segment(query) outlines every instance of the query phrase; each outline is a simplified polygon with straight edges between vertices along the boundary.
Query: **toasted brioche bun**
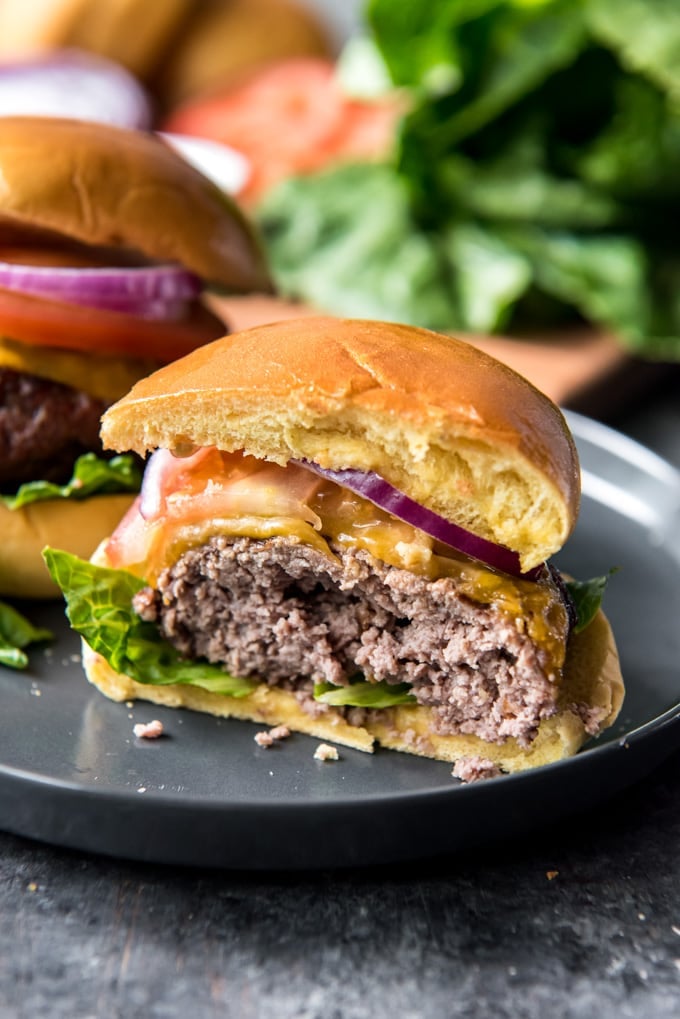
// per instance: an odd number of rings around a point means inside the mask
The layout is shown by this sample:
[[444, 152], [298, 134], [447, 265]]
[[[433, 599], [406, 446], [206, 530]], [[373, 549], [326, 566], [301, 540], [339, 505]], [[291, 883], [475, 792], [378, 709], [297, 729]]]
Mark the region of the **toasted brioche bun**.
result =
[[82, 501], [56, 499], [32, 503], [18, 510], [10, 510], [0, 503], [0, 595], [27, 598], [54, 598], [60, 594], [58, 587], [52, 582], [40, 552], [48, 545], [70, 552], [82, 558], [89, 558], [103, 539], [115, 528], [133, 500], [133, 496], [128, 494], [94, 496]]
[[167, 54], [154, 88], [166, 109], [188, 99], [230, 86], [249, 70], [267, 63], [294, 56], [331, 56], [333, 47], [325, 29], [313, 11], [295, 0], [214, 0], [201, 5]]
[[[432, 733], [432, 710], [422, 706], [406, 706], [370, 711], [362, 726], [349, 725], [339, 710], [329, 706], [324, 713], [314, 716], [306, 713], [292, 693], [263, 683], [243, 699], [214, 694], [197, 687], [176, 684], [159, 686], [139, 683], [114, 671], [102, 657], [83, 642], [83, 664], [88, 680], [115, 702], [138, 699], [174, 708], [183, 707], [218, 716], [251, 721], [271, 726], [286, 725], [290, 730], [369, 752], [379, 745], [391, 749], [449, 762], [478, 758], [493, 762], [502, 772], [511, 773], [550, 763], [573, 755], [590, 736], [576, 705], [587, 706], [597, 717], [598, 732], [604, 730], [616, 719], [623, 699], [624, 689], [617, 652], [610, 625], [600, 611], [586, 631], [571, 635], [557, 713], [540, 723], [537, 736], [528, 747], [523, 747], [512, 737], [501, 743], [489, 743], [474, 735], [441, 736]], [[107, 566], [106, 555], [101, 547], [92, 560]]]
[[285, 465], [290, 459], [310, 459], [327, 468], [355, 468], [378, 473], [407, 495], [462, 527], [518, 552], [524, 571], [542, 562], [563, 546], [575, 523], [579, 505], [580, 483], [578, 459], [572, 436], [558, 408], [526, 380], [468, 343], [414, 327], [369, 321], [307, 318], [262, 326], [215, 341], [145, 378], [104, 414], [101, 433], [104, 447], [143, 453], [158, 447], [216, 446], [225, 451], [238, 450]]
[[0, 56], [6, 58], [23, 57], [56, 49], [76, 47], [102, 55], [121, 64], [141, 78], [146, 78], [156, 70], [172, 40], [195, 5], [192, 0], [163, 0], [159, 3], [150, 3], [146, 0], [32, 0], [28, 4], [23, 0], [0, 0]]
[[137, 253], [157, 262], [177, 262], [209, 283], [228, 291], [270, 290], [271, 285], [262, 252], [251, 229], [238, 207], [216, 186], [155, 135], [92, 122], [46, 117], [0, 117], [0, 231], [47, 231], [52, 235], [96, 246]]

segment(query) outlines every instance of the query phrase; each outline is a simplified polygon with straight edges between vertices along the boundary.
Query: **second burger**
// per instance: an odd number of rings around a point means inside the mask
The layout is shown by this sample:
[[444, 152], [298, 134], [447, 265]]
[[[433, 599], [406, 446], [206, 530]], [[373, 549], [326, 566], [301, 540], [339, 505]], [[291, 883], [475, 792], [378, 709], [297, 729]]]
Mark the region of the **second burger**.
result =
[[236, 204], [156, 136], [103, 125], [56, 118], [0, 117], [0, 521], [4, 538], [0, 550], [0, 595], [39, 597], [56, 594], [39, 553], [50, 542], [87, 556], [122, 515], [136, 482], [128, 460], [100, 461], [99, 418], [138, 378], [224, 333], [224, 325], [200, 302], [204, 286], [229, 294], [271, 290], [271, 283], [257, 239]]

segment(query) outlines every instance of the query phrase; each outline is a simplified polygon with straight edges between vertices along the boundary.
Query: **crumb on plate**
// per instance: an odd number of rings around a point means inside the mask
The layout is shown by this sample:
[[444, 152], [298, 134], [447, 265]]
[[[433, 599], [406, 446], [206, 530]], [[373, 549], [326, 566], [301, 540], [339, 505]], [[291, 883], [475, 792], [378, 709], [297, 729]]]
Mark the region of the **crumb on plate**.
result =
[[325, 761], [337, 761], [339, 757], [337, 748], [328, 744], [322, 743], [317, 746], [313, 756], [316, 760]]
[[502, 774], [501, 769], [491, 760], [478, 756], [468, 756], [460, 759], [456, 761], [453, 767], [452, 772], [453, 777], [457, 778], [464, 783], [468, 783], [496, 777]]
[[135, 737], [146, 739], [154, 739], [160, 737], [164, 731], [162, 722], [158, 720], [152, 720], [151, 722], [145, 723], [136, 723], [133, 730]]

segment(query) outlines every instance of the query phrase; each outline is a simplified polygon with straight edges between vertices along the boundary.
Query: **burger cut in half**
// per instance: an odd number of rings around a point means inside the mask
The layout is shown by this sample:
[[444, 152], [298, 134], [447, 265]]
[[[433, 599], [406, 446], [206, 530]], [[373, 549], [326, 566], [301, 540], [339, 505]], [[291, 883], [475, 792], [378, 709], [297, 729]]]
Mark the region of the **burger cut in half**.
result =
[[106, 463], [98, 459], [100, 414], [142, 376], [224, 333], [226, 326], [204, 307], [200, 298], [205, 285], [233, 292], [270, 289], [267, 273], [256, 240], [239, 210], [223, 193], [155, 135], [90, 122], [36, 117], [0, 117], [0, 533], [0, 595], [40, 596], [57, 594], [39, 553], [48, 542], [88, 556], [122, 516], [131, 497], [115, 493], [140, 487], [131, 456]]
[[570, 755], [616, 718], [624, 691], [610, 626], [581, 584], [569, 584], [546, 562], [567, 540], [578, 513], [580, 482], [577, 452], [559, 408], [520, 376], [467, 343], [413, 327], [375, 322], [315, 318], [271, 324], [218, 340], [140, 382], [103, 416], [102, 438], [112, 449], [151, 452], [140, 497], [90, 564], [50, 550], [47, 562], [67, 597], [69, 618], [85, 640], [84, 664], [89, 679], [113, 700], [136, 698], [277, 725], [370, 751], [375, 744], [456, 763], [455, 774], [468, 779], [540, 765]]

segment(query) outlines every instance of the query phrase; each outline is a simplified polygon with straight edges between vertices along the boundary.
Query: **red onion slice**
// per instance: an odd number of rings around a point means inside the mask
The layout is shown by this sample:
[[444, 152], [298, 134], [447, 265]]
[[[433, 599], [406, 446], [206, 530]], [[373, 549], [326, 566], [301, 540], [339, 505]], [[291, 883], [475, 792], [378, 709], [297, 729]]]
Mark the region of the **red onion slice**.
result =
[[0, 262], [0, 287], [57, 301], [120, 312], [146, 318], [170, 321], [179, 319], [186, 310], [187, 303], [197, 297], [202, 289], [198, 277], [178, 266], [170, 265], [136, 268], [70, 268], [37, 266]]
[[392, 486], [378, 474], [349, 468], [337, 470], [323, 468], [311, 461], [294, 461], [325, 478], [344, 487], [365, 498], [390, 514], [424, 532], [455, 550], [473, 558], [494, 569], [528, 580], [535, 580], [543, 567], [538, 567], [526, 573], [522, 572], [518, 554], [512, 550], [476, 535], [431, 511]]
[[74, 49], [60, 51], [27, 59], [0, 64], [0, 115], [31, 115], [65, 117], [87, 121], [96, 121], [126, 128], [149, 129], [152, 122], [151, 102], [147, 92], [132, 74], [119, 64], [101, 56]]
[[158, 448], [149, 458], [145, 466], [140, 493], [139, 510], [140, 514], [145, 521], [155, 520], [161, 513], [164, 503], [164, 497], [163, 479], [171, 468], [176, 465], [177, 460], [169, 450]]

